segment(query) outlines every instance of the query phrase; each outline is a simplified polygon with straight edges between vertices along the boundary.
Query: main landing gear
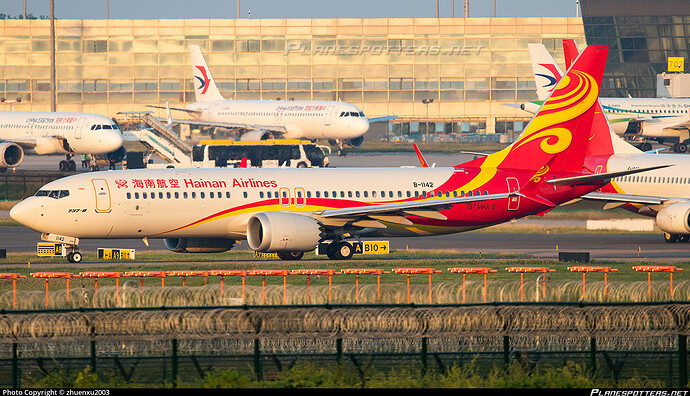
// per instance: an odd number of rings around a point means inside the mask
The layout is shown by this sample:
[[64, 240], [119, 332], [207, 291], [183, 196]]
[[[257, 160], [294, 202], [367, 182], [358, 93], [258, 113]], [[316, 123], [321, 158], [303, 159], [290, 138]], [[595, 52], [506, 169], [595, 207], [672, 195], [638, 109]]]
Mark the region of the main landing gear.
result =
[[66, 160], [61, 160], [59, 163], [59, 170], [62, 171], [76, 171], [76, 165], [75, 161], [71, 159], [72, 155], [67, 154], [69, 155], [66, 155]]
[[[326, 249], [326, 254], [330, 260], [348, 260], [352, 258], [354, 252], [354, 248], [352, 244], [346, 241], [341, 240], [329, 243]], [[304, 256], [304, 252], [293, 251], [277, 252], [278, 257], [283, 260], [299, 260]]]
[[690, 235], [684, 234], [676, 234], [664, 233], [664, 238], [667, 243], [686, 242], [690, 241]]

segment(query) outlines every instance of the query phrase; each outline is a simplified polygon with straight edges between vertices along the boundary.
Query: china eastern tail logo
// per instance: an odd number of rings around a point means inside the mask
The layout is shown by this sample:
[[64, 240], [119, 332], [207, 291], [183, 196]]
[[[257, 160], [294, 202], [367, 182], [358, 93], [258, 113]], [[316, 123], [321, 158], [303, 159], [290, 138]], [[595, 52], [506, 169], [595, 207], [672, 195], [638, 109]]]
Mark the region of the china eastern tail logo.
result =
[[193, 76], [200, 82], [200, 86], [196, 89], [201, 90], [201, 94], [205, 94], [208, 88], [208, 87], [210, 80], [207, 75], [206, 68], [202, 66], [196, 66], [196, 67], [200, 72], [202, 77], [198, 76]]
[[[538, 76], [546, 78], [549, 82], [543, 86], [543, 88], [551, 87], [551, 86], [555, 86], [559, 79], [562, 77], [556, 68], [553, 64], [538, 64], [547, 69], [551, 74], [535, 74]], [[550, 92], [553, 89], [551, 88]]]

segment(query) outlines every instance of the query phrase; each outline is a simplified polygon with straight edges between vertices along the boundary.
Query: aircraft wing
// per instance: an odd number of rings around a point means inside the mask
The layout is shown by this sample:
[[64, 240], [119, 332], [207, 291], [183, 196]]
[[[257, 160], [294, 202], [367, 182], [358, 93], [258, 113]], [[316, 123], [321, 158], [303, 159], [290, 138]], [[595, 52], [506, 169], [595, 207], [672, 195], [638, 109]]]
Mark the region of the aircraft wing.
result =
[[65, 147], [65, 138], [61, 136], [48, 135], [50, 136], [45, 136], [21, 138], [1, 139], [0, 138], [0, 142], [7, 142], [14, 143], [26, 149], [34, 149], [39, 143], [39, 139], [41, 140], [41, 144], [45, 144], [47, 141], [53, 144], [57, 149]]
[[180, 111], [192, 114], [200, 114], [202, 110], [196, 110], [181, 108], [170, 107], [164, 106], [147, 105], [147, 107], [163, 109]]
[[367, 217], [374, 219], [386, 219], [396, 217], [400, 217], [403, 221], [398, 222], [408, 221], [401, 217], [411, 215], [428, 218], [439, 219], [445, 219], [445, 216], [438, 212], [449, 208], [453, 205], [462, 203], [481, 202], [502, 199], [514, 196], [521, 196], [522, 194], [518, 192], [482, 195], [451, 198], [444, 198], [420, 200], [387, 204], [361, 206], [335, 209], [328, 209], [315, 213], [323, 219], [334, 219], [343, 218], [355, 220]]
[[283, 126], [275, 125], [262, 125], [241, 123], [221, 122], [202, 121], [185, 119], [173, 119], [155, 118], [163, 123], [184, 124], [207, 126], [231, 129], [256, 130], [285, 133], [287, 129]]
[[388, 121], [397, 119], [399, 117], [396, 115], [392, 115], [390, 116], [386, 116], [369, 118], [368, 117], [368, 121], [369, 123], [386, 122]]

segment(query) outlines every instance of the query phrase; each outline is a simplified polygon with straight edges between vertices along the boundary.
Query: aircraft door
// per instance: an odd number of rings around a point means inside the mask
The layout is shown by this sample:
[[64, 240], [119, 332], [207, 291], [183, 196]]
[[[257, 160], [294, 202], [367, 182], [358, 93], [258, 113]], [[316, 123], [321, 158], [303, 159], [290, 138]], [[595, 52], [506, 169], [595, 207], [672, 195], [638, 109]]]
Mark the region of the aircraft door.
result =
[[95, 194], [95, 208], [97, 213], [109, 213], [111, 210], [111, 199], [109, 187], [105, 179], [92, 179], [92, 184], [94, 188]]
[[327, 126], [331, 125], [333, 110], [334, 112], [334, 105], [329, 105], [326, 109], [324, 116], [325, 116], [324, 121], [324, 125]]
[[86, 117], [79, 117], [75, 126], [75, 139], [81, 139], [82, 137], [82, 130], [84, 127]]
[[[519, 191], [519, 183], [516, 177], [510, 177], [506, 179], [508, 187], [508, 192], [515, 192]], [[520, 201], [520, 196], [513, 196], [509, 197], [507, 210], [514, 211], [518, 210]]]
[[279, 190], [279, 205], [283, 207], [289, 207], [291, 203], [290, 190], [289, 188], [285, 187], [281, 187]]

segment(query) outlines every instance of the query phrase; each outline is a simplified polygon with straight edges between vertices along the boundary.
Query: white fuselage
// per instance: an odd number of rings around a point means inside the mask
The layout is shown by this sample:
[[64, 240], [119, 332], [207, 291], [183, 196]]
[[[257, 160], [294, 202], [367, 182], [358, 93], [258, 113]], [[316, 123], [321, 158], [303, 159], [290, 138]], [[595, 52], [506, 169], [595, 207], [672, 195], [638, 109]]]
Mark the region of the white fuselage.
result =
[[98, 114], [53, 112], [15, 111], [2, 111], [0, 115], [0, 141], [15, 142], [25, 147], [33, 147], [32, 151], [37, 154], [104, 154], [112, 152], [120, 148], [123, 143], [122, 135], [116, 124], [109, 118]]
[[253, 214], [262, 211], [308, 212], [320, 209], [311, 203], [317, 197], [326, 198], [337, 205], [371, 204], [399, 201], [431, 189], [423, 186], [440, 186], [454, 174], [454, 168], [361, 168], [333, 169], [321, 168], [299, 169], [200, 169], [140, 170], [115, 171], [66, 177], [47, 184], [40, 190], [49, 192], [68, 191], [68, 195], [61, 198], [59, 193], [30, 197], [13, 208], [12, 217], [40, 232], [72, 236], [80, 238], [144, 238], [209, 237], [245, 239], [248, 218]]
[[201, 110], [201, 114], [197, 116], [199, 121], [216, 122], [222, 122], [280, 128], [286, 130], [282, 138], [291, 139], [353, 139], [363, 135], [369, 130], [369, 122], [360, 109], [348, 103], [324, 101], [230, 100], [219, 100], [192, 103], [185, 107], [190, 110]]
[[649, 195], [669, 198], [690, 199], [690, 175], [687, 170], [690, 169], [690, 159], [687, 155], [679, 154], [657, 154], [641, 153], [643, 154], [614, 155], [609, 158], [606, 171], [611, 172], [623, 171], [631, 169], [644, 168], [662, 165], [672, 165], [665, 168], [643, 172], [643, 173], [615, 178], [610, 182], [617, 192], [634, 195]]
[[[626, 132], [630, 119], [644, 119], [642, 134], [648, 137], [668, 137], [680, 135], [680, 130], [673, 129], [673, 127], [690, 122], [690, 99], [648, 98], [600, 98], [600, 102], [614, 131], [620, 135]], [[687, 127], [681, 128], [687, 131]]]

